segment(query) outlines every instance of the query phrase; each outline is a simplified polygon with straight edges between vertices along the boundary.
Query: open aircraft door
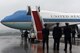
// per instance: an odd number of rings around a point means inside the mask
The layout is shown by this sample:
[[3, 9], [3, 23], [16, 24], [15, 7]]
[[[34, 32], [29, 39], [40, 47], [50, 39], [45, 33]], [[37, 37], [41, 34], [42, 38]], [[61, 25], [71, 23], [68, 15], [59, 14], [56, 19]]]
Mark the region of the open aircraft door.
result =
[[38, 11], [36, 10], [31, 10], [32, 20], [34, 28], [35, 33], [36, 31], [37, 39], [40, 41], [42, 41], [42, 27], [43, 29], [42, 19], [41, 19]]

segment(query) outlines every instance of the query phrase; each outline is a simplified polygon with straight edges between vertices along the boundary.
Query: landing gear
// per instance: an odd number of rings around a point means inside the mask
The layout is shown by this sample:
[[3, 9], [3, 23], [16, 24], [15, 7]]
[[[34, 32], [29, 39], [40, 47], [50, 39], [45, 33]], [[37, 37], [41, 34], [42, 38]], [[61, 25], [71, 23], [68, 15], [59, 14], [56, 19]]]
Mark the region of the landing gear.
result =
[[19, 30], [21, 31], [21, 40], [23, 40], [24, 34], [23, 30]]
[[23, 46], [24, 41], [23, 37], [24, 39], [24, 34], [23, 30], [20, 30], [21, 34], [21, 44], [19, 45]]

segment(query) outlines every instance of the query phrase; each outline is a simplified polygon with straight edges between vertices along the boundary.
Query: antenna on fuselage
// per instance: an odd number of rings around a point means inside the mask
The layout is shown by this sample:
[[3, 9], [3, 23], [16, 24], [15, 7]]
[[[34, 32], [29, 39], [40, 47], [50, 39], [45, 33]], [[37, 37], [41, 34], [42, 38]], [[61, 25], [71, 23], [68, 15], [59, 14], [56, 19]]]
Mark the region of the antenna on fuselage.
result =
[[37, 11], [40, 12], [40, 6], [36, 6]]
[[27, 15], [31, 15], [31, 10], [30, 6], [28, 6], [28, 10]]
[[39, 5], [38, 10], [40, 13], [40, 7]]

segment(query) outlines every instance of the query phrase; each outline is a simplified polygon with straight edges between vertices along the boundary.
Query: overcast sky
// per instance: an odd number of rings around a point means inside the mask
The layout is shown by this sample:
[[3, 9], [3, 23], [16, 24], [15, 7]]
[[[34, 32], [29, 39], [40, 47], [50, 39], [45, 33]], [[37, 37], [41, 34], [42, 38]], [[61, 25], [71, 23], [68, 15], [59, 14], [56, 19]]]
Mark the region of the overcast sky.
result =
[[[25, 10], [27, 5], [26, 4], [26, 0], [0, 0], [0, 20], [9, 15], [14, 13], [16, 11], [21, 10]], [[0, 30], [7, 30], [5, 29], [9, 30], [11, 29], [0, 24]]]
[[[44, 9], [48, 10], [62, 12], [69, 12], [76, 13], [80, 13], [80, 0], [27, 0], [28, 2], [27, 3], [32, 5], [40, 5], [42, 10], [43, 9], [46, 10]], [[35, 4], [33, 4], [33, 3], [34, 3]]]
[[[0, 20], [5, 17], [9, 15], [14, 13], [15, 11], [22, 10], [26, 10], [28, 5], [35, 6], [40, 6], [41, 8], [41, 10], [47, 10], [59, 12], [67, 12], [76, 13], [80, 13], [80, 0], [0, 0]], [[0, 29], [2, 29], [6, 26], [4, 26], [0, 24]]]

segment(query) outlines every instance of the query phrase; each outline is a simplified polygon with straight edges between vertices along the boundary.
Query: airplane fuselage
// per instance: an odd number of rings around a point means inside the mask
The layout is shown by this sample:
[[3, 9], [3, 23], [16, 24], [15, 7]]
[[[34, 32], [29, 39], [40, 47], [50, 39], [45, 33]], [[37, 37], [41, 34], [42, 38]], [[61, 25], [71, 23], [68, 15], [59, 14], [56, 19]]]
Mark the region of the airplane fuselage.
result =
[[[29, 29], [29, 30], [33, 28], [32, 16], [30, 15], [25, 14], [27, 13], [26, 10], [21, 10], [23, 11], [18, 11], [16, 12], [12, 15], [6, 17], [0, 22], [4, 25], [12, 28], [26, 30], [24, 29]], [[43, 19], [43, 22], [48, 24], [58, 22], [80, 22], [80, 14], [68, 13], [60, 13], [56, 12], [58, 13], [53, 12], [55, 13], [51, 12], [40, 12], [40, 17], [42, 21]]]

